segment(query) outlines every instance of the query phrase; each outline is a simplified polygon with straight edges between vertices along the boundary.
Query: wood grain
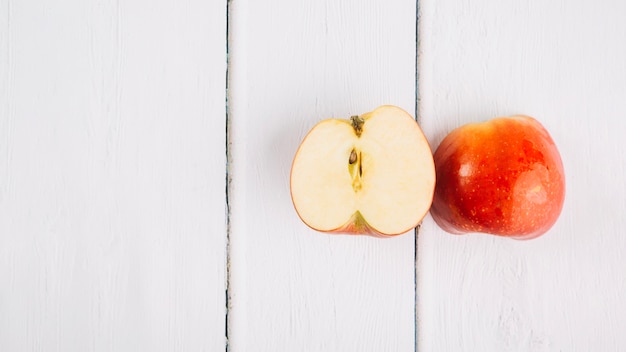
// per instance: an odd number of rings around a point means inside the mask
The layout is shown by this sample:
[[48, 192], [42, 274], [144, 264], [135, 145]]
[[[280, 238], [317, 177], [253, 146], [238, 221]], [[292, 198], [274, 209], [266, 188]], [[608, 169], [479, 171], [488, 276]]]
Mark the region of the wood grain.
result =
[[622, 2], [609, 0], [595, 3], [555, 1], [442, 1], [420, 0], [419, 42], [419, 116], [434, 147], [453, 128], [467, 122], [520, 113], [531, 115], [539, 119], [551, 133], [561, 152], [567, 176], [567, 191], [564, 209], [555, 227], [541, 239], [521, 242], [482, 235], [456, 236], [445, 234], [428, 217], [418, 239], [418, 350], [429, 351], [618, 351], [626, 347], [626, 313], [624, 260], [626, 253], [625, 221], [626, 197], [624, 151], [626, 97], [626, 24], [623, 20], [626, 8]]
[[225, 2], [185, 1], [21, 1], [1, 0], [0, 5], [0, 351], [216, 351], [224, 349], [225, 291], [225, 131], [226, 13]]
[[390, 240], [320, 234], [308, 229], [299, 219], [292, 206], [289, 191], [289, 175], [292, 159], [301, 140], [312, 126], [323, 118], [342, 117], [367, 112], [382, 104], [394, 104], [412, 112], [415, 106], [415, 3], [403, 1], [269, 1], [259, 2], [242, 0], [231, 2], [230, 97], [232, 171], [231, 264], [229, 334], [231, 351], [411, 351], [414, 347], [414, 237], [412, 233]]
[[[392, 240], [326, 235], [312, 231], [299, 221], [289, 198], [289, 171], [294, 152], [307, 131], [321, 119], [366, 112], [387, 103], [415, 112], [416, 2], [378, 1], [231, 0], [229, 38], [230, 270], [226, 287], [226, 51], [227, 1], [0, 0], [0, 351], [223, 351], [227, 321], [230, 351], [411, 351], [415, 349], [415, 237], [410, 233]], [[428, 216], [418, 239], [417, 302], [417, 348], [421, 351], [617, 351], [626, 349], [626, 283], [625, 258], [626, 167], [624, 155], [626, 97], [626, 6], [618, 0], [595, 2], [553, 0], [491, 1], [419, 1], [419, 119], [433, 147], [456, 125], [520, 112], [538, 117], [552, 134], [562, 154], [567, 176], [567, 198], [560, 220], [546, 236], [525, 243], [481, 235], [453, 236], [442, 232]]]

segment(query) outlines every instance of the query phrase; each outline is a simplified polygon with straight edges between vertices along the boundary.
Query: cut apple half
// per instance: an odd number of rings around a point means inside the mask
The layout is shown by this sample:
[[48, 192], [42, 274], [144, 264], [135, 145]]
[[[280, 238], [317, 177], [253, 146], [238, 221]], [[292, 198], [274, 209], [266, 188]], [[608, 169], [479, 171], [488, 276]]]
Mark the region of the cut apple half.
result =
[[418, 225], [429, 210], [433, 199], [435, 183], [435, 171], [432, 153], [427, 140], [415, 120], [406, 111], [394, 106], [382, 106], [371, 112], [346, 119], [328, 119], [320, 122], [307, 134], [296, 153], [291, 170], [291, 196], [296, 211], [304, 223], [315, 230], [334, 233], [363, 234], [378, 236], [391, 236], [405, 233]]

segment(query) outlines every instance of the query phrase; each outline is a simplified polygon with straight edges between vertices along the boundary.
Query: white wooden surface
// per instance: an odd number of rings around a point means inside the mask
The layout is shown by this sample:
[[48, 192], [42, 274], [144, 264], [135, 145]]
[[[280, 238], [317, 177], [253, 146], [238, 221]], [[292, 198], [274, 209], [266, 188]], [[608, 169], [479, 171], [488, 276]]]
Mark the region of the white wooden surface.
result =
[[232, 204], [231, 261], [229, 339], [233, 351], [408, 351], [414, 350], [414, 234], [385, 241], [373, 238], [326, 235], [309, 230], [299, 219], [292, 205], [289, 190], [289, 173], [294, 153], [305, 134], [320, 119], [364, 113], [386, 103], [398, 105], [409, 111], [415, 110], [415, 50], [416, 8], [414, 3], [400, 0], [372, 1], [289, 1], [277, 0], [259, 1], [237, 0], [231, 4], [230, 116], [232, 123]]
[[497, 116], [522, 113], [537, 117], [551, 133], [561, 152], [566, 172], [567, 192], [562, 215], [553, 230], [537, 240], [520, 242], [481, 235], [454, 237], [439, 230], [430, 217], [425, 221], [418, 239], [418, 351], [621, 351], [626, 349], [626, 216], [626, 168], [625, 155], [626, 118], [626, 4], [621, 1], [604, 0], [596, 2], [541, 0], [508, 1], [424, 0], [420, 2], [420, 46], [419, 115], [426, 133], [435, 146], [454, 126]]
[[[541, 0], [503, 1], [421, 0], [417, 23], [415, 2], [396, 0], [339, 1], [233, 0], [228, 5], [228, 109], [229, 165], [226, 158], [227, 1], [0, 0], [0, 351], [224, 351], [459, 351], [617, 351], [626, 349], [626, 240], [621, 231], [626, 225], [626, 163], [624, 159], [626, 128], [626, 4], [617, 0], [596, 2]], [[415, 272], [415, 236], [410, 233], [392, 240], [316, 234], [300, 222], [290, 203], [288, 178], [292, 157], [303, 135], [320, 119], [366, 112], [384, 103], [415, 111], [434, 149], [448, 131], [463, 123], [516, 113], [534, 115], [546, 125], [560, 148], [567, 173], [567, 196], [562, 215], [554, 229], [540, 239], [520, 242], [481, 235], [455, 236], [444, 234], [427, 216], [417, 239], [417, 276]], [[419, 105], [416, 101], [416, 24], [419, 28]], [[230, 219], [227, 231], [226, 204], [227, 168]]]
[[225, 114], [226, 30], [225, 3], [213, 1], [81, 1], [1, 0], [0, 5], [0, 351], [223, 351], [225, 303]]

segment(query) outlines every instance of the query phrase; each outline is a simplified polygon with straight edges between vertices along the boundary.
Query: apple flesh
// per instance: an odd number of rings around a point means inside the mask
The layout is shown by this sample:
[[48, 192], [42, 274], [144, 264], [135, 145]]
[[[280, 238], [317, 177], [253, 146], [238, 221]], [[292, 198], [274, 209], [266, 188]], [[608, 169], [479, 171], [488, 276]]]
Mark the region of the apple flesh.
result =
[[381, 106], [373, 111], [350, 119], [329, 119], [319, 122], [306, 136], [297, 151], [292, 164], [290, 189], [293, 203], [299, 216], [305, 224], [318, 231], [334, 233], [363, 234], [382, 237], [402, 234], [416, 227], [427, 213], [432, 202], [435, 180], [435, 172], [431, 149], [418, 124], [406, 111], [394, 106]]
[[516, 116], [494, 119], [486, 122], [469, 124], [459, 127], [446, 136], [434, 154], [437, 182], [431, 213], [437, 224], [447, 232], [457, 234], [477, 232], [522, 239], [530, 239], [540, 236], [550, 229], [556, 221], [562, 209], [565, 193], [565, 175], [560, 155], [550, 135], [538, 121], [528, 116]]

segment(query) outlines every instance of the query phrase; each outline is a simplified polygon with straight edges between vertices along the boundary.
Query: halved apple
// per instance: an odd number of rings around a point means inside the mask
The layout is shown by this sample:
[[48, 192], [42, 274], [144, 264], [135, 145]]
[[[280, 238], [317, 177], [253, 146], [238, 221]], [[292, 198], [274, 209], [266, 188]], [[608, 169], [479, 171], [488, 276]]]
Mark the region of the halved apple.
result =
[[305, 224], [318, 231], [335, 233], [364, 234], [382, 237], [402, 234], [416, 227], [427, 213], [432, 203], [435, 184], [435, 171], [432, 153], [427, 140], [415, 120], [406, 111], [394, 106], [381, 106], [373, 111], [359, 116], [353, 116], [349, 119], [329, 119], [319, 122], [306, 136], [295, 155], [291, 171], [291, 195], [294, 206], [299, 216]]

